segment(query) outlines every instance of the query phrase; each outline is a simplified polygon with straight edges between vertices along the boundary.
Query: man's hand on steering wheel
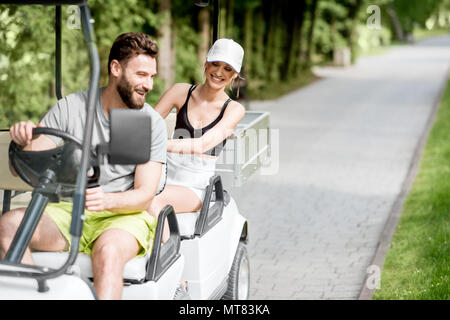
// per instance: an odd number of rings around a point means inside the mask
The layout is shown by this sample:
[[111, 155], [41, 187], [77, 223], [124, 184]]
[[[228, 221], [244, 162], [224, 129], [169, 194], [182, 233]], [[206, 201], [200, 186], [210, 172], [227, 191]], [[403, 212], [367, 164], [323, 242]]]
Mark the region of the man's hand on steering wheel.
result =
[[[22, 121], [12, 126], [10, 130], [11, 140], [9, 150], [9, 156], [11, 172], [20, 176], [25, 182], [34, 187], [40, 185], [43, 175], [49, 179], [54, 188], [48, 188], [45, 190], [52, 190], [52, 196], [58, 197], [61, 195], [68, 197], [72, 195], [75, 189], [82, 151], [82, 142], [74, 136], [69, 133], [53, 128], [45, 127], [41, 123], [36, 127], [32, 121]], [[96, 161], [95, 154], [91, 151], [89, 158], [89, 164], [92, 169], [88, 174], [88, 187], [93, 187], [97, 186], [100, 171]], [[57, 145], [48, 135], [57, 137], [62, 139], [63, 144]], [[95, 198], [90, 200], [98, 200], [98, 194]], [[94, 205], [90, 202], [89, 206]]]
[[11, 127], [9, 132], [10, 132], [11, 139], [18, 145], [23, 147], [29, 145], [33, 139], [33, 129], [37, 127], [42, 127], [44, 126], [40, 123], [36, 126], [33, 122], [28, 120], [29, 121], [22, 121], [15, 124]]

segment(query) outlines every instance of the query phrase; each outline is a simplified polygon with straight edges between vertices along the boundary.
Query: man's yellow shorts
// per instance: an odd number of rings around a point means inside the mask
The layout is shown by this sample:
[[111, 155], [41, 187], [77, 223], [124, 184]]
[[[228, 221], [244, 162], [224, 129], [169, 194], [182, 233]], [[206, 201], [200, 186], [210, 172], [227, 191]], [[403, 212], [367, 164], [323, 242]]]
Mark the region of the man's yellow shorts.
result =
[[[151, 249], [156, 228], [157, 220], [145, 211], [127, 214], [120, 214], [108, 211], [97, 212], [85, 210], [84, 214], [86, 218], [84, 222], [83, 230], [80, 242], [79, 252], [90, 255], [95, 241], [102, 233], [109, 229], [121, 229], [126, 231], [133, 235], [142, 247], [137, 256], [143, 256]], [[57, 203], [51, 203], [47, 205], [45, 211], [56, 224], [68, 243], [70, 248], [71, 242], [70, 227], [72, 216], [72, 203], [68, 202], [61, 202]]]

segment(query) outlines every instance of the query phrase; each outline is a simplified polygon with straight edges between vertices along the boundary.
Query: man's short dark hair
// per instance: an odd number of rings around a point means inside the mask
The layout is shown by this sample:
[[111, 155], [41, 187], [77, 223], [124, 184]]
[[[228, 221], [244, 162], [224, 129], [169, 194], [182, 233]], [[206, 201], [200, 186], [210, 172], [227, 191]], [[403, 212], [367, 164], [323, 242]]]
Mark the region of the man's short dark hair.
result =
[[158, 47], [155, 41], [150, 38], [147, 34], [134, 32], [130, 32], [128, 33], [124, 33], [118, 36], [114, 42], [111, 48], [108, 61], [108, 75], [110, 71], [111, 60], [118, 60], [121, 64], [125, 66], [130, 58], [141, 54], [145, 54], [155, 58], [158, 53]]

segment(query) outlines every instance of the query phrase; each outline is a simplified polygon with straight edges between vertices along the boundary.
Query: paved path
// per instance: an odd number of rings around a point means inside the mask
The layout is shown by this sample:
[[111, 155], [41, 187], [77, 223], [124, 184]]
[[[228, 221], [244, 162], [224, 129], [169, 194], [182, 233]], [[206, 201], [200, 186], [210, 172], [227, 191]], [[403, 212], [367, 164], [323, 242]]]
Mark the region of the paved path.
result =
[[279, 155], [280, 165], [278, 174], [269, 176], [254, 175], [244, 187], [230, 190], [249, 223], [251, 270], [251, 299], [357, 299], [389, 213], [406, 177], [415, 149], [447, 74], [450, 61], [450, 35], [427, 40], [417, 45], [396, 47], [384, 55], [360, 58], [355, 66], [348, 68], [319, 68], [316, 73], [324, 79], [274, 101], [251, 103], [251, 110], [270, 110], [272, 127], [280, 131]]

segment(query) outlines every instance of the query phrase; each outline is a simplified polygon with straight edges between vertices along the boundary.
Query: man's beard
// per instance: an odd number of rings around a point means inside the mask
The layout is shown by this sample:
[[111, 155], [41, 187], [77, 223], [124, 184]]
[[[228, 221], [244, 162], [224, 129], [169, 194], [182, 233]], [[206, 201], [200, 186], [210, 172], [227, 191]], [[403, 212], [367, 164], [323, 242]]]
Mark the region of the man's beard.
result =
[[141, 101], [134, 99], [133, 98], [133, 94], [135, 90], [124, 75], [123, 75], [121, 79], [117, 85], [117, 90], [122, 100], [126, 105], [128, 108], [133, 109], [142, 109], [144, 105], [145, 101], [145, 98]]

